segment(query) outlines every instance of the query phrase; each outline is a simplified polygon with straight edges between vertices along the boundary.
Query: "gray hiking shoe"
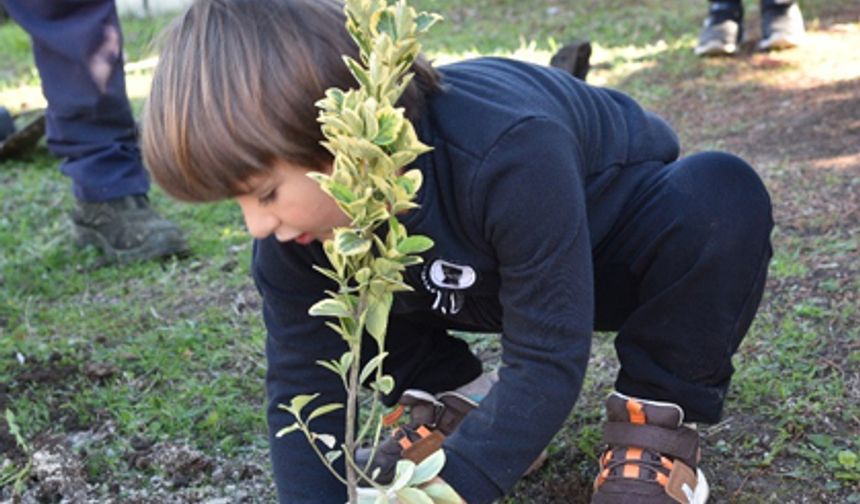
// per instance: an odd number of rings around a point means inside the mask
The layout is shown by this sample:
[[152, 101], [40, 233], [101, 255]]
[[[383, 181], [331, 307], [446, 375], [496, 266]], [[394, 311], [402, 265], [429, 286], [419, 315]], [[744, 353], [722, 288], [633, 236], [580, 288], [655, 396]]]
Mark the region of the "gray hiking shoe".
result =
[[36, 146], [45, 133], [46, 123], [44, 110], [39, 110], [24, 112], [12, 117], [6, 109], [0, 107], [0, 161], [19, 156]]
[[722, 56], [735, 54], [743, 37], [743, 13], [742, 4], [731, 2], [710, 2], [708, 15], [700, 31], [698, 44], [694, 51], [697, 56]]
[[593, 504], [706, 504], [709, 488], [704, 475], [698, 467], [700, 456], [698, 431], [683, 424], [684, 414], [680, 407], [672, 403], [637, 399], [615, 392], [607, 399], [606, 406], [608, 421], [604, 430], [604, 442], [609, 446], [600, 459], [600, 470], [594, 484]]
[[77, 246], [93, 245], [103, 252], [109, 261], [123, 264], [135, 261], [146, 260], [173, 255], [185, 255], [188, 251], [188, 247], [178, 227], [158, 214], [151, 206], [147, 195], [132, 195], [103, 202], [93, 203], [78, 202], [78, 206], [71, 216]]
[[789, 6], [776, 4], [778, 2], [766, 2], [762, 7], [762, 39], [758, 45], [758, 49], [762, 51], [778, 50], [792, 48], [802, 43], [805, 37], [805, 30], [803, 16], [797, 3], [793, 3]]

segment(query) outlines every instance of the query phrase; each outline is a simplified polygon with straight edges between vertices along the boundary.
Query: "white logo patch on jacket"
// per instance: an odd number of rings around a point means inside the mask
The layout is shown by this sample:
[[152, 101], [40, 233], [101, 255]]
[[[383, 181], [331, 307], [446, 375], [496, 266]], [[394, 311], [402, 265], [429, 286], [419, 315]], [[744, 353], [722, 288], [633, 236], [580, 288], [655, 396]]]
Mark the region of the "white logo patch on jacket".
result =
[[422, 274], [422, 280], [425, 288], [436, 296], [431, 309], [439, 311], [443, 314], [457, 314], [463, 306], [464, 296], [461, 291], [467, 289], [476, 283], [477, 277], [475, 270], [469, 265], [460, 265], [441, 259], [436, 259], [425, 265]]

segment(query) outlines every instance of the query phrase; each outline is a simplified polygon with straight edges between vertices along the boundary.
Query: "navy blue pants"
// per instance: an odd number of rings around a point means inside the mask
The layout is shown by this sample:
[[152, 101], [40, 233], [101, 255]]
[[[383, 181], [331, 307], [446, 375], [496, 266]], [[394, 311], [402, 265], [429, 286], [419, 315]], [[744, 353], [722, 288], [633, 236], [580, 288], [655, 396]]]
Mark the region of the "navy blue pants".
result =
[[[756, 172], [742, 159], [725, 153], [709, 152], [689, 156], [655, 170], [639, 186], [605, 237], [593, 246], [596, 330], [618, 332], [614, 340], [620, 367], [615, 389], [630, 396], [677, 403], [684, 409], [687, 421], [713, 423], [719, 420], [733, 369], [731, 358], [749, 328], [762, 296], [771, 251], [770, 234], [773, 226], [770, 198]], [[463, 341], [447, 336], [427, 320], [425, 332], [391, 331], [387, 341], [388, 361], [396, 380], [434, 393], [454, 388], [480, 375], [481, 365]], [[410, 334], [398, 341], [393, 334]], [[401, 322], [394, 316], [391, 325]]]
[[[789, 6], [796, 2], [794, 0], [760, 0], [760, 5], [764, 7], [777, 6]], [[709, 2], [714, 3], [714, 2], [736, 4], [741, 8], [742, 6], [742, 0], [709, 0]]]
[[147, 193], [150, 179], [144, 169], [136, 139], [136, 127], [126, 93], [123, 65], [122, 38], [114, 0], [4, 0], [8, 13], [32, 38], [35, 61], [40, 75], [43, 92], [48, 102], [47, 121], [48, 148], [56, 155], [65, 158], [61, 166], [62, 172], [72, 178], [76, 198], [82, 201], [95, 202], [129, 195]]
[[773, 226], [770, 197], [758, 176], [745, 161], [728, 154], [712, 152], [688, 156], [657, 171], [640, 186], [608, 236], [594, 250], [596, 330], [618, 331], [614, 344], [622, 367], [616, 382], [617, 390], [631, 396], [678, 403], [684, 410], [688, 421], [715, 423], [719, 419], [733, 369], [731, 358], [750, 326], [762, 296], [771, 254], [770, 234]]

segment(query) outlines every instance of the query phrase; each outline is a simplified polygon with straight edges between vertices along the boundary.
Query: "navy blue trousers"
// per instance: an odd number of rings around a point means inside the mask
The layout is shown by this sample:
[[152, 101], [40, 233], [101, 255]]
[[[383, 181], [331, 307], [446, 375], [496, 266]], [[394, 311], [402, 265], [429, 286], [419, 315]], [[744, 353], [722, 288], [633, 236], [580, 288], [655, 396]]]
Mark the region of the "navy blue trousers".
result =
[[81, 201], [95, 202], [129, 195], [147, 193], [150, 181], [143, 166], [136, 138], [136, 127], [126, 93], [123, 63], [121, 30], [113, 0], [3, 0], [9, 14], [32, 38], [35, 60], [48, 106], [47, 117], [47, 137], [50, 151], [64, 159], [60, 169], [73, 180], [74, 195]]
[[[620, 366], [615, 388], [624, 394], [645, 399], [675, 402], [683, 408], [688, 422], [716, 423], [720, 417], [733, 370], [731, 359], [750, 326], [761, 299], [771, 254], [770, 234], [773, 226], [770, 197], [757, 174], [746, 162], [730, 154], [709, 152], [689, 156], [657, 169], [642, 181], [608, 232], [593, 248], [596, 331], [617, 332], [614, 342]], [[387, 342], [388, 358], [386, 363], [397, 381], [433, 392], [453, 389], [480, 375], [481, 365], [463, 341], [448, 336], [427, 321], [425, 331], [390, 331]], [[410, 336], [399, 339], [393, 336], [402, 333]], [[401, 322], [394, 316], [391, 325]]]
[[[794, 0], [760, 0], [760, 5], [764, 7], [775, 6], [789, 6], [796, 2]], [[736, 4], [741, 8], [742, 6], [742, 0], [709, 0], [709, 2], [729, 3]]]
[[719, 420], [733, 369], [731, 359], [752, 323], [763, 293], [771, 251], [770, 236], [773, 226], [771, 203], [768, 193], [755, 171], [741, 159], [725, 153], [709, 152], [687, 157], [661, 168], [640, 186], [609, 234], [594, 250], [596, 330], [617, 331], [615, 345], [621, 368], [616, 383], [617, 390], [630, 396], [675, 402], [683, 408], [688, 421], [714, 423]]

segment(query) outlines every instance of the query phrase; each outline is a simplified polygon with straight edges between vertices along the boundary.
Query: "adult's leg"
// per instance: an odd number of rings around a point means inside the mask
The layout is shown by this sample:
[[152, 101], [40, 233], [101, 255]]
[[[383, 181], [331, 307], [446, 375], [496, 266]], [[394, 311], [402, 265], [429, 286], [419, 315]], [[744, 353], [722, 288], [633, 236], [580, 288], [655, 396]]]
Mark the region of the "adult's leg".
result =
[[695, 53], [700, 56], [717, 56], [734, 54], [738, 49], [743, 37], [743, 5], [741, 0], [710, 0], [708, 4], [708, 14], [699, 33], [699, 41], [695, 49]]
[[188, 248], [179, 229], [152, 209], [146, 194], [149, 188], [149, 178], [144, 169], [136, 139], [136, 128], [126, 94], [123, 64], [121, 31], [113, 0], [5, 0], [10, 15], [30, 34], [44, 94], [48, 102], [47, 121], [48, 144], [53, 153], [64, 158], [60, 169], [73, 180], [73, 191], [79, 203], [71, 217], [77, 245], [96, 245], [111, 261], [124, 262], [148, 259], [185, 252]]
[[682, 407], [688, 421], [712, 423], [718, 421], [733, 370], [731, 359], [751, 323], [762, 295], [771, 248], [769, 236], [772, 226], [770, 197], [753, 169], [741, 159], [724, 153], [704, 153], [690, 156], [663, 167], [641, 185], [609, 235], [595, 250], [596, 328], [619, 330], [615, 343], [621, 367], [616, 386], [618, 391], [631, 397], [676, 403]]
[[758, 45], [759, 50], [767, 51], [791, 48], [801, 44], [805, 37], [805, 29], [803, 17], [798, 3], [794, 0], [761, 0], [761, 20], [762, 38]]
[[41, 79], [43, 92], [48, 102], [47, 121], [48, 145], [52, 152], [65, 159], [60, 169], [73, 180], [75, 195], [80, 201], [97, 202], [135, 194], [145, 194], [149, 188], [149, 180], [143, 167], [136, 139], [135, 124], [127, 97], [124, 79], [121, 32], [113, 0], [5, 0], [10, 14], [32, 38], [35, 60]]

